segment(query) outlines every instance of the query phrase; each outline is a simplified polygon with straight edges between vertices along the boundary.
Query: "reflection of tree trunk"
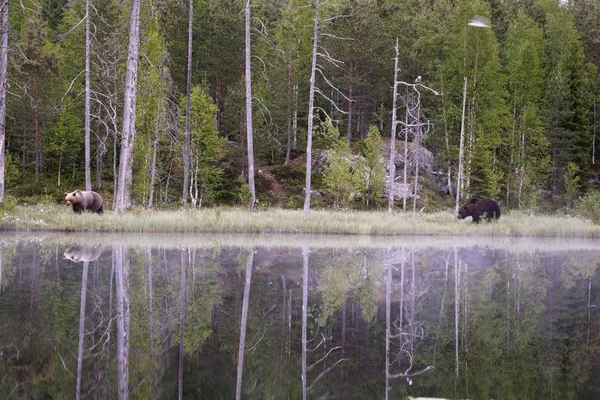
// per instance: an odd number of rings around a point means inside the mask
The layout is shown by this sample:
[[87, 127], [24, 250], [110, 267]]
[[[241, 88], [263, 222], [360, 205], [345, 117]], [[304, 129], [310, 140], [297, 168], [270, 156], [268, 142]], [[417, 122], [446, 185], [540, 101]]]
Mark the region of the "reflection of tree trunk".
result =
[[386, 359], [385, 362], [385, 399], [387, 400], [389, 397], [389, 386], [390, 372], [389, 368], [390, 364], [390, 349], [391, 331], [390, 333], [391, 325], [391, 292], [392, 270], [392, 266], [391, 264], [387, 266], [386, 281], [386, 321], [385, 344]]
[[155, 338], [154, 331], [155, 333], [153, 306], [153, 276], [152, 253], [151, 248], [148, 247], [147, 252], [147, 268], [148, 286], [149, 308], [150, 330], [150, 341], [151, 363], [151, 375], [150, 379], [152, 398], [154, 398], [155, 379], [155, 351], [154, 347], [155, 341], [154, 336]]
[[249, 303], [249, 299], [254, 251], [254, 249], [251, 249], [246, 264], [244, 293], [240, 329], [240, 335], [238, 357], [236, 388], [236, 400], [241, 399], [243, 369], [247, 323]]
[[81, 379], [83, 356], [84, 334], [86, 304], [87, 283], [88, 275], [89, 261], [84, 261], [83, 266], [81, 290], [80, 310], [79, 323], [78, 349], [77, 364], [77, 369], [76, 392], [76, 399], [80, 399]]
[[129, 289], [129, 272], [128, 261], [123, 258], [127, 256], [127, 250], [120, 244], [113, 249], [113, 257], [115, 261], [116, 269], [116, 285], [117, 307], [117, 354], [119, 399], [128, 399], [128, 368], [129, 346], [129, 330], [130, 312]]
[[[442, 298], [440, 307], [440, 311], [438, 321], [438, 338], [442, 332], [442, 322], [444, 313], [446, 293], [447, 285], [448, 273], [450, 258], [450, 254], [448, 254], [445, 263], [444, 282], [444, 286], [442, 294]], [[436, 359], [438, 339], [437, 337], [436, 342], [434, 349], [433, 359], [435, 364]]]
[[459, 269], [458, 254], [456, 249], [454, 249], [454, 259], [455, 281], [455, 372], [457, 380], [459, 376], [459, 350], [458, 346], [459, 330], [459, 280], [460, 276], [459, 273]]
[[[588, 306], [587, 304], [588, 312], [588, 322], [586, 340], [586, 349], [590, 348], [589, 347], [590, 332], [591, 320], [591, 278], [589, 279], [588, 288]], [[1, 265], [1, 259], [0, 261], [0, 267]], [[0, 253], [0, 258], [1, 256], [1, 251]], [[1, 279], [1, 275], [0, 273], [0, 277]], [[0, 278], [0, 282], [1, 284], [1, 280]]]
[[309, 252], [307, 247], [303, 247], [303, 275], [302, 298], [302, 336], [301, 340], [302, 350], [302, 370], [301, 374], [302, 384], [302, 396], [303, 400], [306, 400], [307, 396], [307, 317], [308, 295], [308, 270]]
[[183, 369], [184, 347], [184, 338], [185, 318], [186, 308], [185, 310], [186, 300], [186, 279], [187, 255], [187, 250], [181, 250], [180, 254], [181, 258], [180, 271], [180, 326], [179, 349], [178, 387], [178, 397], [180, 400], [184, 397], [182, 395], [183, 387]]
[[401, 275], [400, 280], [400, 294], [399, 317], [399, 325], [398, 327], [399, 331], [398, 335], [399, 339], [398, 352], [398, 365], [401, 365], [402, 346], [403, 338], [402, 334], [403, 330], [403, 326], [404, 312], [403, 314], [404, 306], [404, 284], [405, 276], [404, 278], [405, 266], [406, 255], [404, 249], [402, 249]]

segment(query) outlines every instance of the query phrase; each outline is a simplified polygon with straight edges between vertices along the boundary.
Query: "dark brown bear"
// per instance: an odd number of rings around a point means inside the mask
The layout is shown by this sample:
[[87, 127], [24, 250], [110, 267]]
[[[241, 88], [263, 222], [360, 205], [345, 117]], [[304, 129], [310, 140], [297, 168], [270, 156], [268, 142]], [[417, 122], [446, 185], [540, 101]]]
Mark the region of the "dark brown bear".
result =
[[493, 218], [499, 219], [501, 214], [499, 205], [496, 201], [486, 198], [472, 198], [471, 200], [460, 207], [458, 213], [458, 219], [464, 219], [469, 216], [472, 216], [473, 223], [479, 223], [481, 217], [487, 218], [488, 222]]
[[99, 214], [103, 214], [103, 198], [97, 193], [93, 191], [87, 191], [77, 190], [71, 193], [66, 193], [65, 199], [66, 203], [72, 205], [73, 211], [78, 214], [83, 212], [84, 210], [88, 210]]

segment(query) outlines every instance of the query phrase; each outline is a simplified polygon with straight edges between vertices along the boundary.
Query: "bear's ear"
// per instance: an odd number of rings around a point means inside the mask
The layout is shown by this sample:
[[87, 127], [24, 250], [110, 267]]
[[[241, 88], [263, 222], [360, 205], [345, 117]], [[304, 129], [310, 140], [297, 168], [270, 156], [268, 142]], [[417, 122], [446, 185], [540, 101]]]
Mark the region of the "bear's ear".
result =
[[476, 197], [472, 198], [469, 202], [469, 203], [473, 203], [477, 202], [478, 199]]

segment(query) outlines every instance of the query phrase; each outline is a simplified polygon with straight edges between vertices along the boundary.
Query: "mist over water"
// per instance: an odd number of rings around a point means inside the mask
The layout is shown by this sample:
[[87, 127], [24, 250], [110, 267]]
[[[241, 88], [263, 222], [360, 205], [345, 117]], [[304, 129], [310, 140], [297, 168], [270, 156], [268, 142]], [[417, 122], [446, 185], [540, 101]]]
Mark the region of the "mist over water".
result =
[[70, 235], [47, 234], [0, 236], [0, 398], [279, 398], [400, 398], [404, 396], [449, 398], [600, 399], [599, 324], [598, 310], [600, 243], [594, 240], [501, 238], [236, 235]]

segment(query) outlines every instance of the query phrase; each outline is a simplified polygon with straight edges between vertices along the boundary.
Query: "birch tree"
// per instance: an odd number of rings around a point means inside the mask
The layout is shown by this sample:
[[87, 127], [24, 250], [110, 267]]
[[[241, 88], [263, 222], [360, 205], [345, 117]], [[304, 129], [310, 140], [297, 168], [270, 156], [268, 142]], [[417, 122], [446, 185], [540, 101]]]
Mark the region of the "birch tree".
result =
[[191, 117], [190, 113], [191, 103], [191, 85], [192, 54], [193, 34], [193, 0], [189, 0], [188, 39], [187, 75], [186, 76], [186, 115], [185, 134], [183, 150], [184, 173], [183, 186], [183, 208], [186, 212], [188, 207], [190, 168], [190, 150], [191, 132], [190, 123]]
[[132, 0], [128, 56], [123, 116], [123, 124], [121, 146], [119, 172], [117, 185], [118, 185], [117, 195], [115, 199], [117, 213], [122, 214], [127, 205], [125, 201], [131, 182], [127, 182], [126, 178], [131, 167], [135, 134], [135, 122], [136, 88], [139, 46], [140, 24], [140, 0]]
[[398, 70], [399, 47], [398, 39], [397, 37], [395, 46], [394, 69], [393, 98], [391, 131], [390, 142], [390, 154], [388, 170], [389, 170], [388, 206], [388, 213], [392, 214], [395, 207], [395, 181], [396, 169], [395, 160], [396, 152], [395, 148], [396, 138], [396, 127], [397, 103], [398, 81]]

